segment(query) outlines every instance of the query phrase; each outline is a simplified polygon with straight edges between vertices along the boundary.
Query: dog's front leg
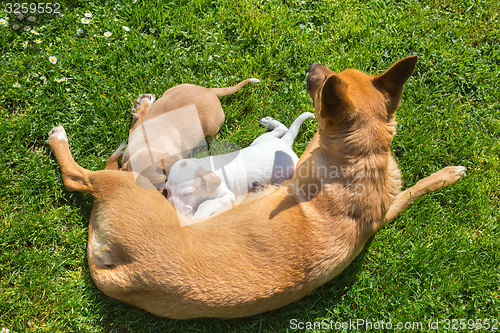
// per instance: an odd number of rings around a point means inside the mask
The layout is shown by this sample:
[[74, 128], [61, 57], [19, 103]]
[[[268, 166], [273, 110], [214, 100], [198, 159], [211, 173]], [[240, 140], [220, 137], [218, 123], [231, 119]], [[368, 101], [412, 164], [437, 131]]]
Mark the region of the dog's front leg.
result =
[[448, 166], [430, 175], [430, 176], [420, 180], [412, 187], [398, 194], [389, 209], [385, 217], [384, 224], [393, 220], [403, 211], [420, 198], [425, 195], [440, 189], [445, 188], [453, 184], [465, 175], [466, 168], [461, 166]]
[[209, 218], [211, 216], [216, 213], [220, 211], [231, 204], [235, 199], [234, 193], [228, 193], [223, 196], [212, 199], [205, 201], [199, 205], [197, 210], [195, 214], [193, 215], [193, 219], [197, 220], [197, 221]]

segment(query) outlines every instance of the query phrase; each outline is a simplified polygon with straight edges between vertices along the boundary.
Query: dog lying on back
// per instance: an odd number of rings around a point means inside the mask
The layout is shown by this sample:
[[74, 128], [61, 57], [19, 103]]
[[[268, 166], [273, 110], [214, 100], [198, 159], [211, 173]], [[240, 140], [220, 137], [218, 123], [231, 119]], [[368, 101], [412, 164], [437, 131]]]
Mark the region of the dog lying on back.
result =
[[[207, 88], [190, 84], [181, 84], [168, 89], [156, 102], [154, 95], [148, 94], [140, 95], [134, 108], [133, 117], [134, 121], [130, 130], [128, 145], [123, 155], [121, 171], [134, 171], [138, 185], [147, 188], [153, 187], [162, 191], [171, 165], [189, 154], [193, 148], [205, 144], [205, 137], [215, 137], [224, 122], [225, 116], [218, 97], [234, 94], [248, 83], [256, 83], [260, 80], [252, 78], [244, 80], [232, 87], [220, 88]], [[117, 161], [111, 165], [118, 166]]]
[[292, 146], [301, 125], [305, 120], [315, 118], [311, 112], [305, 112], [294, 121], [289, 129], [278, 121], [270, 117], [263, 118], [259, 123], [273, 130], [260, 136], [252, 142], [250, 146], [241, 150], [225, 154], [202, 158], [182, 159], [172, 165], [165, 187], [167, 191], [167, 198], [174, 205], [178, 212], [187, 217], [192, 216], [193, 222], [205, 219], [229, 207], [234, 202], [256, 187], [261, 187], [271, 184], [278, 184], [285, 180], [290, 179], [299, 159], [293, 151]]

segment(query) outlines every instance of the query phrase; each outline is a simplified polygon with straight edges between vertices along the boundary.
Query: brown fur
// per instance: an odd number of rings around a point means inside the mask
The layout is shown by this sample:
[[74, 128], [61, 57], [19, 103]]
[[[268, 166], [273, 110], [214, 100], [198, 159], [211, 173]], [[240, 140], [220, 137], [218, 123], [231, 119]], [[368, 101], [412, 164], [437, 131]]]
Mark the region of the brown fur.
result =
[[[141, 103], [141, 96], [147, 95], [140, 95], [133, 114], [134, 119], [130, 130], [130, 134], [143, 123], [169, 112], [194, 104], [196, 108], [201, 126], [205, 137], [213, 137], [217, 134], [224, 122], [225, 116], [218, 97], [233, 94], [246, 85], [252, 79], [246, 79], [234, 86], [222, 88], [208, 88], [190, 84], [181, 84], [173, 87], [164, 92], [162, 96], [152, 104], [146, 103]], [[124, 152], [121, 170], [128, 171], [132, 171], [132, 167], [129, 162], [129, 157], [128, 149]], [[171, 158], [166, 167], [168, 171], [168, 167], [179, 158]], [[180, 151], [180, 147], [169, 147], [173, 152]], [[171, 135], [186, 135], [186, 133], [175, 133], [175, 129], [173, 129]], [[201, 136], [200, 141], [204, 139]], [[195, 135], [191, 132], [190, 135]]]
[[161, 316], [182, 319], [201, 317], [239, 317], [252, 315], [278, 308], [301, 298], [345, 269], [361, 250], [366, 242], [387, 220], [395, 217], [414, 200], [428, 192], [450, 185], [463, 175], [463, 167], [448, 167], [419, 182], [412, 188], [399, 194], [400, 173], [389, 149], [395, 129], [394, 111], [399, 102], [403, 85], [415, 67], [416, 57], [408, 57], [398, 62], [381, 76], [370, 76], [351, 69], [337, 74], [318, 64], [312, 66], [308, 82], [308, 90], [313, 100], [319, 124], [318, 132], [302, 157], [292, 179], [275, 188], [252, 194], [241, 204], [213, 218], [182, 228], [173, 207], [156, 191], [136, 187], [132, 173], [108, 170], [92, 172], [79, 167], [72, 158], [61, 127], [54, 128], [49, 137], [49, 143], [59, 163], [66, 189], [90, 192], [95, 198], [89, 229], [88, 259], [91, 273], [97, 286], [106, 294]]

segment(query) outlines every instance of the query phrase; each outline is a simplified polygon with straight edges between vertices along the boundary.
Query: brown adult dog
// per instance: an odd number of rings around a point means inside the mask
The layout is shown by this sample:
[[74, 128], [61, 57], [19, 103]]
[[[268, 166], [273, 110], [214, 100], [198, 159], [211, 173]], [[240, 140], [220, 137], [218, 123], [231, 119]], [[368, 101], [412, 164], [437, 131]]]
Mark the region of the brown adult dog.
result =
[[239, 205], [213, 218], [182, 228], [175, 210], [157, 191], [137, 187], [131, 173], [119, 171], [89, 171], [77, 165], [71, 155], [63, 127], [56, 127], [50, 133], [49, 142], [60, 166], [64, 183], [68, 190], [90, 192], [95, 198], [89, 229], [88, 260], [91, 273], [96, 285], [106, 294], [161, 316], [181, 319], [201, 317], [235, 317], [248, 316], [278, 308], [299, 299], [341, 272], [359, 253], [368, 239], [387, 221], [395, 217], [414, 200], [427, 193], [454, 184], [464, 173], [464, 167], [447, 167], [420, 181], [413, 187], [399, 194], [400, 173], [390, 151], [390, 146], [395, 130], [394, 112], [399, 103], [404, 83], [414, 70], [417, 58], [409, 57], [398, 62], [378, 77], [350, 69], [337, 74], [318, 64], [311, 65], [307, 88], [313, 99], [319, 126], [318, 132], [291, 179], [280, 186], [255, 194]]
[[[218, 88], [207, 88], [191, 84], [181, 84], [168, 89], [156, 102], [154, 95], [146, 94], [139, 96], [133, 114], [134, 120], [130, 130], [129, 143], [123, 155], [121, 170], [140, 172], [155, 188], [162, 189], [165, 182], [165, 176], [173, 163], [189, 154], [191, 150], [207, 137], [212, 137], [217, 134], [224, 122], [225, 116], [218, 97], [233, 94], [250, 82], [259, 82], [259, 80], [252, 78], [243, 81], [232, 87]], [[118, 167], [118, 154], [114, 154], [108, 165], [114, 168]], [[149, 122], [155, 129], [149, 131], [140, 125]]]

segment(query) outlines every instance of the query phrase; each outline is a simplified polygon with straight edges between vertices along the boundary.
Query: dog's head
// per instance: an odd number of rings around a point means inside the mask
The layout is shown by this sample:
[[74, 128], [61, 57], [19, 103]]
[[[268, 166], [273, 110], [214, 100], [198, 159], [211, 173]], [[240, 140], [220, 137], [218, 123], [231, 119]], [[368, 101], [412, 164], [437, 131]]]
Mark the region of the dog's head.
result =
[[394, 112], [399, 105], [404, 84], [413, 72], [418, 56], [410, 56], [397, 62], [380, 75], [372, 76], [354, 69], [347, 69], [337, 74], [321, 64], [315, 63], [310, 66], [307, 81], [307, 90], [313, 100], [319, 126], [320, 134], [334, 138], [340, 137], [345, 138], [349, 137], [355, 141], [347, 143], [356, 145], [357, 141], [368, 144], [364, 147], [356, 147], [362, 150], [356, 152], [361, 155], [365, 150], [370, 151], [389, 148], [394, 132]]

